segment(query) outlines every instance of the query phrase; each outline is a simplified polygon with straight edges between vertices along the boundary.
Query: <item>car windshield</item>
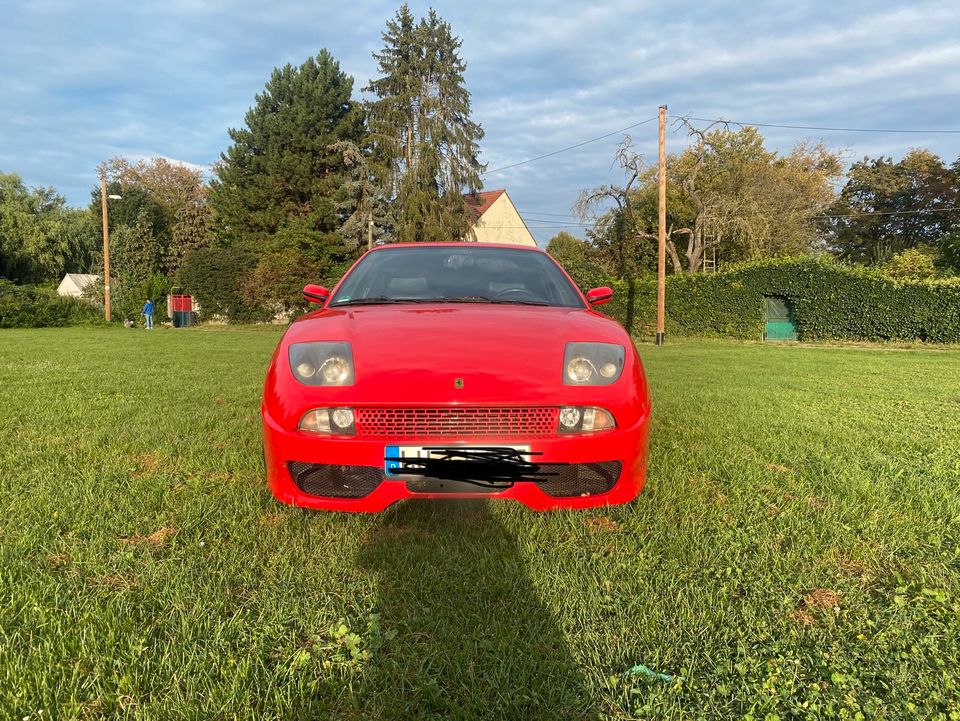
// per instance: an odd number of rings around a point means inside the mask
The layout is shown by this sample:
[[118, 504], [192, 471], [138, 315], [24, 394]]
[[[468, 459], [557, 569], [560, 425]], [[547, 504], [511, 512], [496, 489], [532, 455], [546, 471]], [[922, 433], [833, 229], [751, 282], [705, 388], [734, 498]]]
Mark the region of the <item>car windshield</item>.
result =
[[573, 285], [550, 257], [543, 253], [530, 250], [471, 245], [459, 247], [435, 246], [386, 248], [369, 253], [345, 278], [330, 303], [332, 307], [350, 305], [397, 303], [488, 303], [534, 305], [583, 308], [583, 302]]

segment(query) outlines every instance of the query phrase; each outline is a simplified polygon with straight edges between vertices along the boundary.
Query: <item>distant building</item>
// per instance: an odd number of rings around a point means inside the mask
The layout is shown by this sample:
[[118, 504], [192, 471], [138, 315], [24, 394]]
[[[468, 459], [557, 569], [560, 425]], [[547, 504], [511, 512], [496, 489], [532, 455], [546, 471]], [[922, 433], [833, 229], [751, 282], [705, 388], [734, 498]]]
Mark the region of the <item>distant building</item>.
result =
[[81, 298], [85, 288], [100, 279], [100, 275], [90, 274], [80, 274], [68, 273], [64, 277], [57, 289], [59, 295]]
[[535, 247], [537, 243], [504, 188], [481, 192], [466, 196], [466, 202], [476, 219], [464, 240], [485, 243], [521, 244]]

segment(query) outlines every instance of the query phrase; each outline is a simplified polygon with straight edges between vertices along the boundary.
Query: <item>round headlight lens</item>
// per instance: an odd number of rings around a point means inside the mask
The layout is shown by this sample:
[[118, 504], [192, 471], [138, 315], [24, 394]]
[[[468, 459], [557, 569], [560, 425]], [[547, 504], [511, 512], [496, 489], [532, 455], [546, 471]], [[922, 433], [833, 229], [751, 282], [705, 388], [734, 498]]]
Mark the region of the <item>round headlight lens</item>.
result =
[[349, 367], [346, 361], [342, 358], [338, 356], [332, 356], [323, 363], [319, 371], [324, 381], [328, 384], [334, 385], [342, 383], [347, 377], [349, 373]]
[[593, 373], [593, 366], [586, 358], [578, 357], [571, 360], [567, 366], [567, 373], [569, 378], [576, 383], [584, 383], [589, 380]]
[[561, 409], [559, 418], [561, 426], [568, 428], [575, 428], [580, 423], [581, 417], [581, 410], [576, 407], [565, 407]]
[[311, 363], [307, 362], [302, 362], [296, 366], [296, 373], [302, 378], [308, 378], [312, 377], [316, 373], [316, 369]]
[[617, 372], [617, 366], [613, 363], [609, 362], [604, 364], [600, 367], [599, 371], [602, 376], [606, 378], [610, 378], [614, 376]]
[[331, 411], [331, 417], [333, 424], [339, 428], [348, 428], [354, 424], [354, 414], [351, 408], [338, 408]]

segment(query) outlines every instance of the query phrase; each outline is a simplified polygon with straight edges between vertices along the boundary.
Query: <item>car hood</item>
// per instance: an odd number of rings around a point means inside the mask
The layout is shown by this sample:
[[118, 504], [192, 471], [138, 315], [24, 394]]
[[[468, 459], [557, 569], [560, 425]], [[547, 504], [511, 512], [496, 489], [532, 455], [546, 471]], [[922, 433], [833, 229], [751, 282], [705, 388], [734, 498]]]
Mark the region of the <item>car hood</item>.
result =
[[[464, 304], [362, 306], [320, 310], [293, 322], [285, 337], [285, 344], [322, 340], [351, 342], [356, 368], [356, 383], [348, 395], [371, 402], [410, 403], [491, 402], [542, 402], [546, 394], [555, 397], [562, 384], [562, 365], [565, 343], [573, 341], [615, 342], [630, 347], [629, 337], [616, 322], [593, 311], [581, 309], [512, 305]], [[565, 387], [572, 397], [589, 389]], [[337, 395], [346, 389], [323, 388], [323, 392]]]

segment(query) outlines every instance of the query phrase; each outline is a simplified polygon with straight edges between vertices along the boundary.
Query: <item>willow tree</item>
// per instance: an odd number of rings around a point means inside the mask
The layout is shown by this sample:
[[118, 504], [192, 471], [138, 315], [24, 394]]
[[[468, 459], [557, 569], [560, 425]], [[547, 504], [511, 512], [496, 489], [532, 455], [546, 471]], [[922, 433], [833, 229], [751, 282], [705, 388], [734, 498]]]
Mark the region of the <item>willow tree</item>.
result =
[[426, 17], [416, 21], [405, 3], [387, 24], [382, 51], [374, 54], [381, 77], [372, 80], [366, 89], [377, 97], [368, 107], [368, 124], [373, 137], [375, 155], [382, 164], [395, 209], [395, 235], [400, 242], [461, 238], [470, 227], [470, 217], [463, 195], [475, 192], [482, 187], [480, 176], [483, 166], [478, 162], [479, 142], [483, 136], [483, 129], [470, 119], [470, 95], [465, 86], [464, 75], [466, 64], [458, 55], [463, 41], [453, 35], [451, 27], [431, 9]]

